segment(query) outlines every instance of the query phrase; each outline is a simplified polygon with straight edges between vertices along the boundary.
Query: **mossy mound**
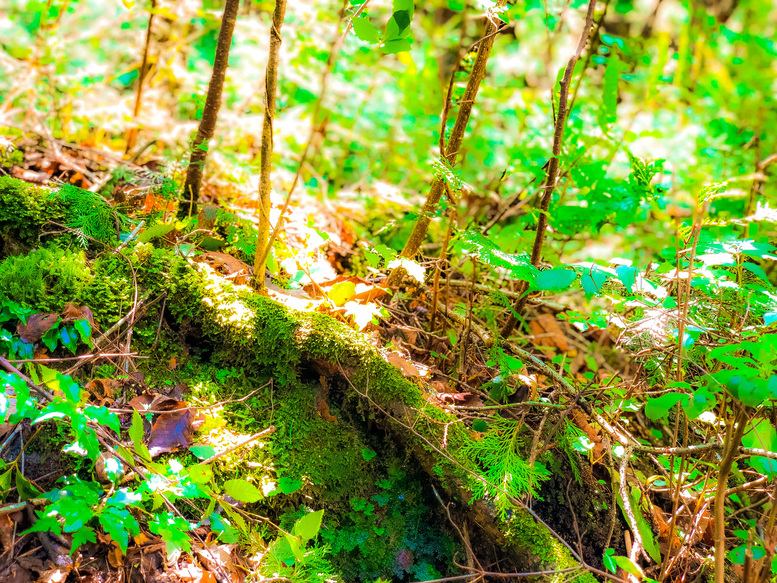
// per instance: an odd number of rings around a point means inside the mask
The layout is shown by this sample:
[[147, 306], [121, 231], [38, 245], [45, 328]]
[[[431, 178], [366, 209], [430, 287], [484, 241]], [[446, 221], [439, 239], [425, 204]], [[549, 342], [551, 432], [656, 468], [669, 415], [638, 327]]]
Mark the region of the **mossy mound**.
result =
[[[231, 431], [253, 433], [273, 424], [277, 429], [264, 446], [252, 447], [219, 461], [214, 471], [220, 481], [239, 476], [253, 481], [268, 496], [256, 504], [256, 512], [275, 517], [284, 525], [292, 524], [303, 506], [326, 510], [321, 536], [345, 580], [369, 580], [377, 577], [422, 580], [448, 574], [458, 542], [429, 485], [432, 481], [458, 503], [458, 513], [480, 527], [472, 536], [500, 546], [505, 560], [521, 571], [573, 566], [572, 556], [543, 525], [523, 511], [503, 520], [483, 499], [470, 504], [472, 487], [482, 476], [466, 445], [477, 437], [464, 423], [429, 402], [422, 386], [406, 378], [357, 332], [327, 316], [293, 311], [243, 286], [235, 286], [203, 264], [192, 264], [169, 249], [138, 243], [118, 253], [107, 252], [89, 261], [82, 251], [58, 249], [54, 240], [49, 247], [0, 262], [0, 281], [15, 282], [15, 287], [0, 287], [0, 295], [37, 309], [59, 310], [68, 302], [89, 306], [104, 329], [129, 311], [138, 297], [148, 301], [165, 296], [134, 322], [133, 349], [150, 358], [140, 362], [150, 384], [185, 383], [190, 387], [191, 402], [205, 405], [231, 399], [220, 416]], [[37, 218], [37, 229], [63, 209], [45, 205], [51, 198], [40, 189], [28, 189], [21, 198]], [[36, 241], [34, 229], [22, 231], [17, 223], [6, 221], [19, 240]], [[0, 202], [7, 196], [8, 181], [0, 184]]]

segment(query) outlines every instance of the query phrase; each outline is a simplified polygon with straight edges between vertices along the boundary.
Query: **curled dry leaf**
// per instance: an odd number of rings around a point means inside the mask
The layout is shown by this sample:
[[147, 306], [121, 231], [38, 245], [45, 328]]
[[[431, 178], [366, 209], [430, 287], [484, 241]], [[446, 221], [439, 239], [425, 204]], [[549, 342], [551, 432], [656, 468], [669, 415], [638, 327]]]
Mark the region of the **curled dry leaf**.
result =
[[554, 317], [550, 314], [540, 314], [535, 321], [528, 322], [534, 338], [532, 343], [536, 346], [555, 348], [561, 351], [565, 352], [570, 349], [566, 338]]
[[65, 306], [61, 314], [63, 324], [64, 323], [69, 323], [78, 320], [87, 320], [94, 331], [100, 328], [95, 321], [91, 309], [87, 306], [76, 306], [72, 303], [68, 302]]
[[55, 325], [60, 315], [56, 313], [38, 313], [29, 315], [26, 324], [19, 323], [17, 326], [17, 333], [22, 340], [29, 343], [34, 343], [38, 341]]
[[221, 252], [206, 252], [199, 256], [194, 258], [194, 261], [207, 264], [220, 274], [229, 279], [232, 279], [235, 284], [240, 285], [248, 284], [251, 277], [252, 270], [247, 264], [232, 256]]

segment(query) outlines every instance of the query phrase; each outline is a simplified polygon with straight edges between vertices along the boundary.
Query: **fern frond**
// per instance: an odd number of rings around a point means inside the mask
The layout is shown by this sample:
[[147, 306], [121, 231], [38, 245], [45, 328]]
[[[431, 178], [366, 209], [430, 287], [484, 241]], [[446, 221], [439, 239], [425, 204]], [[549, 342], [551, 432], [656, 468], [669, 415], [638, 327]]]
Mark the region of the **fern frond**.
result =
[[520, 433], [521, 423], [497, 416], [489, 422], [489, 429], [480, 440], [472, 442], [465, 447], [466, 452], [477, 458], [483, 472], [482, 477], [473, 487], [473, 493], [476, 498], [491, 498], [503, 514], [512, 506], [508, 499], [526, 496], [537, 497], [537, 487], [539, 483], [550, 478], [550, 473], [544, 465], [535, 461], [532, 466], [522, 457], [523, 439]]

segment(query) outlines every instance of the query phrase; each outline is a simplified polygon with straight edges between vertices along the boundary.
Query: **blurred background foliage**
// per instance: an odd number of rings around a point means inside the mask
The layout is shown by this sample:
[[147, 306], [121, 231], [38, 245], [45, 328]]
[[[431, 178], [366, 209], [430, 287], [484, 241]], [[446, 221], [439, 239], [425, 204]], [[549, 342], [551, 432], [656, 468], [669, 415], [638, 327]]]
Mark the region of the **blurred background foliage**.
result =
[[[711, 215], [723, 221], [757, 210], [748, 195], [757, 163], [775, 150], [775, 67], [777, 20], [771, 0], [709, 0], [705, 3], [670, 0], [612, 0], [599, 4], [591, 47], [577, 66], [561, 167], [563, 176], [551, 207], [551, 227], [567, 259], [596, 259], [595, 234], [615, 241], [624, 258], [645, 265], [671, 234], [670, 217], [689, 215], [701, 186], [726, 180], [726, 194], [713, 202]], [[87, 0], [5, 1], [0, 18], [0, 120], [9, 125], [28, 123], [67, 141], [122, 150], [126, 130], [140, 125], [139, 149], [177, 164], [183, 160], [202, 108], [220, 23], [221, 3], [208, 0], [129, 2]], [[337, 59], [317, 123], [314, 147], [303, 172], [304, 185], [312, 195], [377, 207], [376, 217], [393, 225], [379, 235], [390, 247], [401, 248], [415, 208], [432, 175], [431, 163], [437, 158], [441, 106], [458, 54], [481, 36], [487, 1], [437, 0], [416, 5], [409, 36], [410, 51], [388, 54], [350, 33]], [[534, 195], [544, 173], [552, 138], [552, 89], [578, 37], [585, 5], [581, 0], [509, 3], [501, 18], [509, 25], [499, 34], [456, 168], [469, 187], [459, 212], [461, 225], [484, 217], [506, 198]], [[243, 2], [236, 28], [220, 119], [206, 174], [210, 187], [239, 200], [255, 197], [269, 20], [273, 2]], [[341, 2], [291, 2], [283, 36], [275, 156], [279, 185], [290, 180], [312, 125], [311, 116], [338, 28]], [[536, 214], [528, 212], [499, 223], [490, 234], [506, 252], [529, 248]], [[647, 161], [662, 159], [651, 203], [629, 194], [630, 154]], [[150, 10], [155, 13], [144, 102], [137, 122], [131, 116]], [[381, 32], [392, 13], [391, 0], [374, 0], [363, 15]], [[453, 102], [462, 93], [467, 74], [467, 56], [455, 80]], [[774, 183], [765, 184], [766, 198], [775, 198]]]

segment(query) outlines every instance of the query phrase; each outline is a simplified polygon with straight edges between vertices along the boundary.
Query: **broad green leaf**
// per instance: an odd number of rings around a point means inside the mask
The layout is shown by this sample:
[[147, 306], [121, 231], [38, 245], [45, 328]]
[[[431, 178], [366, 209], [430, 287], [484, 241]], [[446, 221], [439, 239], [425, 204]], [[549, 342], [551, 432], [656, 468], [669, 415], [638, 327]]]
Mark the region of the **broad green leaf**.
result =
[[380, 41], [380, 34], [378, 30], [370, 21], [368, 17], [361, 17], [354, 20], [353, 27], [354, 32], [359, 39], [372, 44], [378, 44]]
[[226, 494], [239, 501], [249, 503], [256, 502], [264, 498], [262, 491], [254, 485], [246, 480], [232, 479], [224, 483], [224, 490]]
[[636, 277], [637, 269], [634, 267], [623, 265], [619, 265], [616, 269], [616, 273], [618, 277], [621, 282], [627, 289], [629, 293], [632, 293], [633, 287], [636, 281]]
[[406, 39], [399, 38], [401, 39], [394, 39], [386, 41], [381, 48], [382, 52], [388, 54], [393, 54], [410, 51], [412, 47], [409, 41]]
[[213, 470], [210, 465], [196, 464], [186, 468], [188, 474], [192, 481], [196, 484], [202, 485], [210, 483], [213, 476]]
[[552, 290], [554, 291], [567, 289], [573, 283], [577, 277], [577, 273], [573, 270], [565, 268], [554, 268], [549, 270], [539, 272], [534, 279], [533, 286], [541, 290]]
[[682, 393], [673, 392], [671, 393], [666, 393], [658, 397], [648, 399], [645, 408], [645, 415], [652, 420], [657, 420], [666, 417], [672, 409], [678, 403], [686, 396]]
[[583, 271], [581, 278], [581, 282], [586, 296], [590, 298], [591, 296], [600, 294], [602, 292], [604, 284], [610, 276], [608, 273], [600, 269], [595, 265]]
[[369, 461], [373, 459], [377, 454], [377, 453], [369, 449], [362, 449], [361, 454], [362, 452], [362, 456], [365, 461]]
[[612, 558], [619, 567], [625, 571], [633, 575], [639, 579], [643, 579], [644, 574], [639, 566], [634, 563], [630, 558], [623, 556], [613, 556]]
[[91, 339], [91, 335], [92, 331], [91, 325], [87, 319], [82, 319], [80, 320], [76, 320], [73, 324], [76, 331], [79, 335], [82, 342], [92, 348], [93, 346]]
[[318, 511], [309, 513], [298, 519], [294, 526], [294, 534], [300, 537], [304, 540], [310, 540], [316, 537], [320, 529], [324, 510], [320, 510]]
[[193, 454], [200, 459], [208, 459], [213, 456], [216, 452], [215, 447], [208, 445], [203, 445], [197, 444], [189, 447], [189, 451]]
[[116, 433], [120, 433], [120, 421], [117, 414], [108, 410], [105, 406], [97, 407], [88, 404], [83, 411], [88, 418], [95, 421], [100, 424], [107, 427]]
[[281, 492], [288, 495], [293, 493], [297, 491], [301, 488], [303, 484], [302, 480], [287, 478], [289, 477], [281, 477], [279, 480], [278, 485]]
[[17, 470], [15, 474], [15, 482], [17, 493], [19, 497], [19, 501], [23, 502], [30, 499], [37, 498], [41, 495], [41, 491], [28, 480]]
[[[761, 449], [777, 453], [777, 431], [766, 418], [751, 423], [742, 439], [743, 446], [748, 448]], [[757, 471], [765, 474], [770, 477], [777, 477], [777, 460], [773, 460], [762, 456], [750, 456], [750, 465]]]
[[137, 411], [133, 411], [132, 418], [132, 422], [128, 432], [129, 436], [132, 441], [135, 452], [142, 458], [147, 461], [151, 461], [151, 457], [147, 447], [143, 442], [144, 436], [144, 430], [143, 421], [140, 415]]
[[166, 235], [175, 229], [175, 225], [171, 224], [158, 223], [146, 229], [137, 236], [137, 242], [146, 243], [156, 238]]

